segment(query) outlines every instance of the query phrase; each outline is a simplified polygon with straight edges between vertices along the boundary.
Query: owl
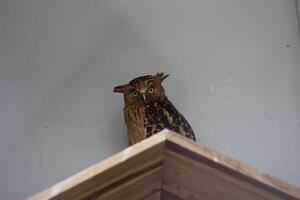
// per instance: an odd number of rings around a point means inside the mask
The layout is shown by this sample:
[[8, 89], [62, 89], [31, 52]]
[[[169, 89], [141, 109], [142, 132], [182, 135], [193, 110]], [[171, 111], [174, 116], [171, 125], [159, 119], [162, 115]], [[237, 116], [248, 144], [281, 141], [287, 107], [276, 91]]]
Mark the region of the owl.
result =
[[155, 75], [151, 75], [141, 76], [132, 80], [127, 84], [116, 86], [113, 91], [116, 92], [123, 93], [125, 102], [124, 113], [124, 117], [127, 127], [129, 145], [132, 145], [161, 131], [166, 128], [195, 141], [196, 139], [193, 130], [185, 118], [174, 106], [167, 97], [164, 89], [161, 83], [170, 75], [166, 75], [163, 73], [158, 73]]

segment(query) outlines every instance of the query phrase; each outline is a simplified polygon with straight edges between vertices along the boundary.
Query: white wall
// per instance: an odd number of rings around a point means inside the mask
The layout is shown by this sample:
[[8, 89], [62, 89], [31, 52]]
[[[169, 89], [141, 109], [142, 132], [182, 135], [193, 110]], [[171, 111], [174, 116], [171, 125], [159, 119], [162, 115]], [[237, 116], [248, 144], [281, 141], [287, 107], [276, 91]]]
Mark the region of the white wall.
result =
[[169, 97], [190, 122], [196, 132], [199, 143], [209, 146], [259, 169], [300, 186], [300, 158], [298, 154], [300, 146], [300, 78], [300, 49], [295, 4], [295, 0], [230, 0], [224, 1], [210, 0], [198, 1], [194, 0], [184, 1], [176, 0], [130, 1], [63, 0], [59, 1], [41, 0], [1, 0], [0, 5], [0, 181], [0, 198], [7, 200], [16, 200], [21, 199], [55, 183], [92, 164], [119, 151], [127, 146], [126, 132], [122, 117], [122, 96], [111, 92], [114, 86], [128, 81], [135, 76], [149, 73], [166, 72], [171, 76], [164, 82]]

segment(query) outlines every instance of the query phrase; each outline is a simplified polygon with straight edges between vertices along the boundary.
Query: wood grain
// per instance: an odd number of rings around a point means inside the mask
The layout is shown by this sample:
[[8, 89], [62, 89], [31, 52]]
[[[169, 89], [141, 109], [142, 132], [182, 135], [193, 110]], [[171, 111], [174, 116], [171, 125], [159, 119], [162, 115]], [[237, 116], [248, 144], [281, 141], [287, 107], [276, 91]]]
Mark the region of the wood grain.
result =
[[146, 197], [142, 200], [161, 200], [161, 190], [159, 190], [157, 191], [150, 196], [148, 197]]
[[161, 200], [185, 200], [183, 199], [182, 199], [172, 193], [169, 192], [164, 190], [161, 190]]
[[[120, 186], [114, 187], [110, 190], [105, 193], [101, 193], [96, 199], [97, 200], [117, 200], [121, 199], [128, 200], [138, 200], [148, 198], [152, 196], [158, 191], [161, 189], [162, 166], [158, 166], [158, 167], [148, 170], [136, 177], [130, 178], [122, 183]], [[85, 198], [88, 199], [93, 199], [91, 198]]]
[[185, 157], [170, 151], [166, 151], [165, 156], [163, 182], [163, 189], [167, 190], [184, 199], [229, 199], [236, 200], [241, 199], [250, 200], [254, 199], [258, 200], [271, 199], [284, 199], [277, 195], [241, 180], [216, 169], [210, 167], [205, 164], [188, 159]]

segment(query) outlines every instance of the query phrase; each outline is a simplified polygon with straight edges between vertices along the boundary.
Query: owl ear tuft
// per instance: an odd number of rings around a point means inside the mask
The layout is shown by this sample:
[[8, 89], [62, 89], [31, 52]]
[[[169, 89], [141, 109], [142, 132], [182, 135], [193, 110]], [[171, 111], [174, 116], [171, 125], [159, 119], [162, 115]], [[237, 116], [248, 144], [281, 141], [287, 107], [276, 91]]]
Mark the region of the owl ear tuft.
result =
[[159, 83], [163, 83], [161, 82], [169, 76], [169, 74], [164, 75], [166, 74], [163, 73], [157, 73], [154, 79], [154, 82], [159, 81]]
[[120, 85], [115, 87], [113, 91], [113, 92], [126, 93], [131, 89], [131, 86], [128, 84], [123, 84], [125, 85]]

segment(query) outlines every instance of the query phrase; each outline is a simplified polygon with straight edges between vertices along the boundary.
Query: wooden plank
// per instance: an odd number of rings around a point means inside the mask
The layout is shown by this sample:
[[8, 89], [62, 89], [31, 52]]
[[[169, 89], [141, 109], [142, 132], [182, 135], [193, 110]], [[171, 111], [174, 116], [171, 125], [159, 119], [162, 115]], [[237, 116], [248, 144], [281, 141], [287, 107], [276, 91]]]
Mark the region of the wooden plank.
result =
[[[122, 199], [123, 200], [139, 200], [144, 199], [150, 197], [154, 194], [161, 189], [162, 171], [162, 165], [150, 170], [148, 170], [144, 173], [143, 173], [136, 177], [129, 177], [129, 179], [119, 186], [113, 188], [107, 192], [97, 197], [96, 200], [118, 200]], [[87, 197], [86, 199], [95, 199], [93, 198]]]
[[55, 185], [28, 199], [29, 200], [44, 200], [48, 199], [59, 200], [59, 199], [64, 200], [73, 199], [71, 200], [81, 199], [103, 189], [108, 188], [115, 183], [152, 165], [161, 165], [162, 163], [166, 134], [166, 130], [150, 138], [132, 146], [109, 158], [102, 161]]
[[[202, 146], [192, 141], [186, 139], [178, 135], [172, 134], [167, 134], [166, 149], [174, 152], [186, 158], [184, 159], [192, 160], [197, 163], [202, 163], [209, 167], [209, 168], [214, 169], [228, 175], [225, 177], [235, 178], [234, 181], [238, 180], [246, 185], [251, 185], [264, 191], [259, 194], [265, 196], [268, 198], [273, 195], [280, 199], [300, 199], [300, 189], [296, 187], [281, 180], [271, 176], [260, 172], [238, 161], [232, 159], [217, 152]], [[202, 196], [198, 197], [200, 199], [206, 198]], [[164, 168], [164, 175], [166, 171]], [[179, 162], [177, 161], [176, 167]], [[255, 189], [253, 192], [257, 192]]]
[[[120, 172], [113, 170], [114, 171], [109, 171], [104, 175], [107, 177], [112, 177], [111, 181], [107, 179], [102, 179], [103, 181], [105, 180], [106, 181], [98, 184], [96, 182], [88, 192], [82, 193], [75, 198], [78, 199], [94, 199], [94, 197], [98, 197], [100, 195], [110, 192], [126, 183], [131, 181], [131, 179], [134, 179], [153, 169], [160, 167], [162, 167], [163, 159], [163, 155], [159, 154], [155, 159], [155, 157], [146, 161], [141, 161], [143, 162], [142, 164], [138, 164], [134, 162], [133, 161], [133, 165], [130, 165], [130, 168], [119, 168]], [[143, 155], [142, 153], [141, 156]]]
[[223, 172], [206, 165], [202, 163], [196, 162], [176, 153], [167, 150], [165, 153], [163, 184], [164, 189], [177, 195], [184, 199], [187, 199], [193, 197], [193, 199], [221, 199], [236, 200], [241, 199], [250, 200], [254, 199], [258, 200], [273, 199], [285, 199], [270, 192], [251, 184], [242, 181]]
[[161, 190], [161, 200], [184, 200], [180, 198], [172, 193], [169, 192], [164, 190]]
[[155, 192], [155, 193], [150, 196], [146, 197], [140, 200], [161, 200], [161, 189], [159, 189], [159, 190]]

